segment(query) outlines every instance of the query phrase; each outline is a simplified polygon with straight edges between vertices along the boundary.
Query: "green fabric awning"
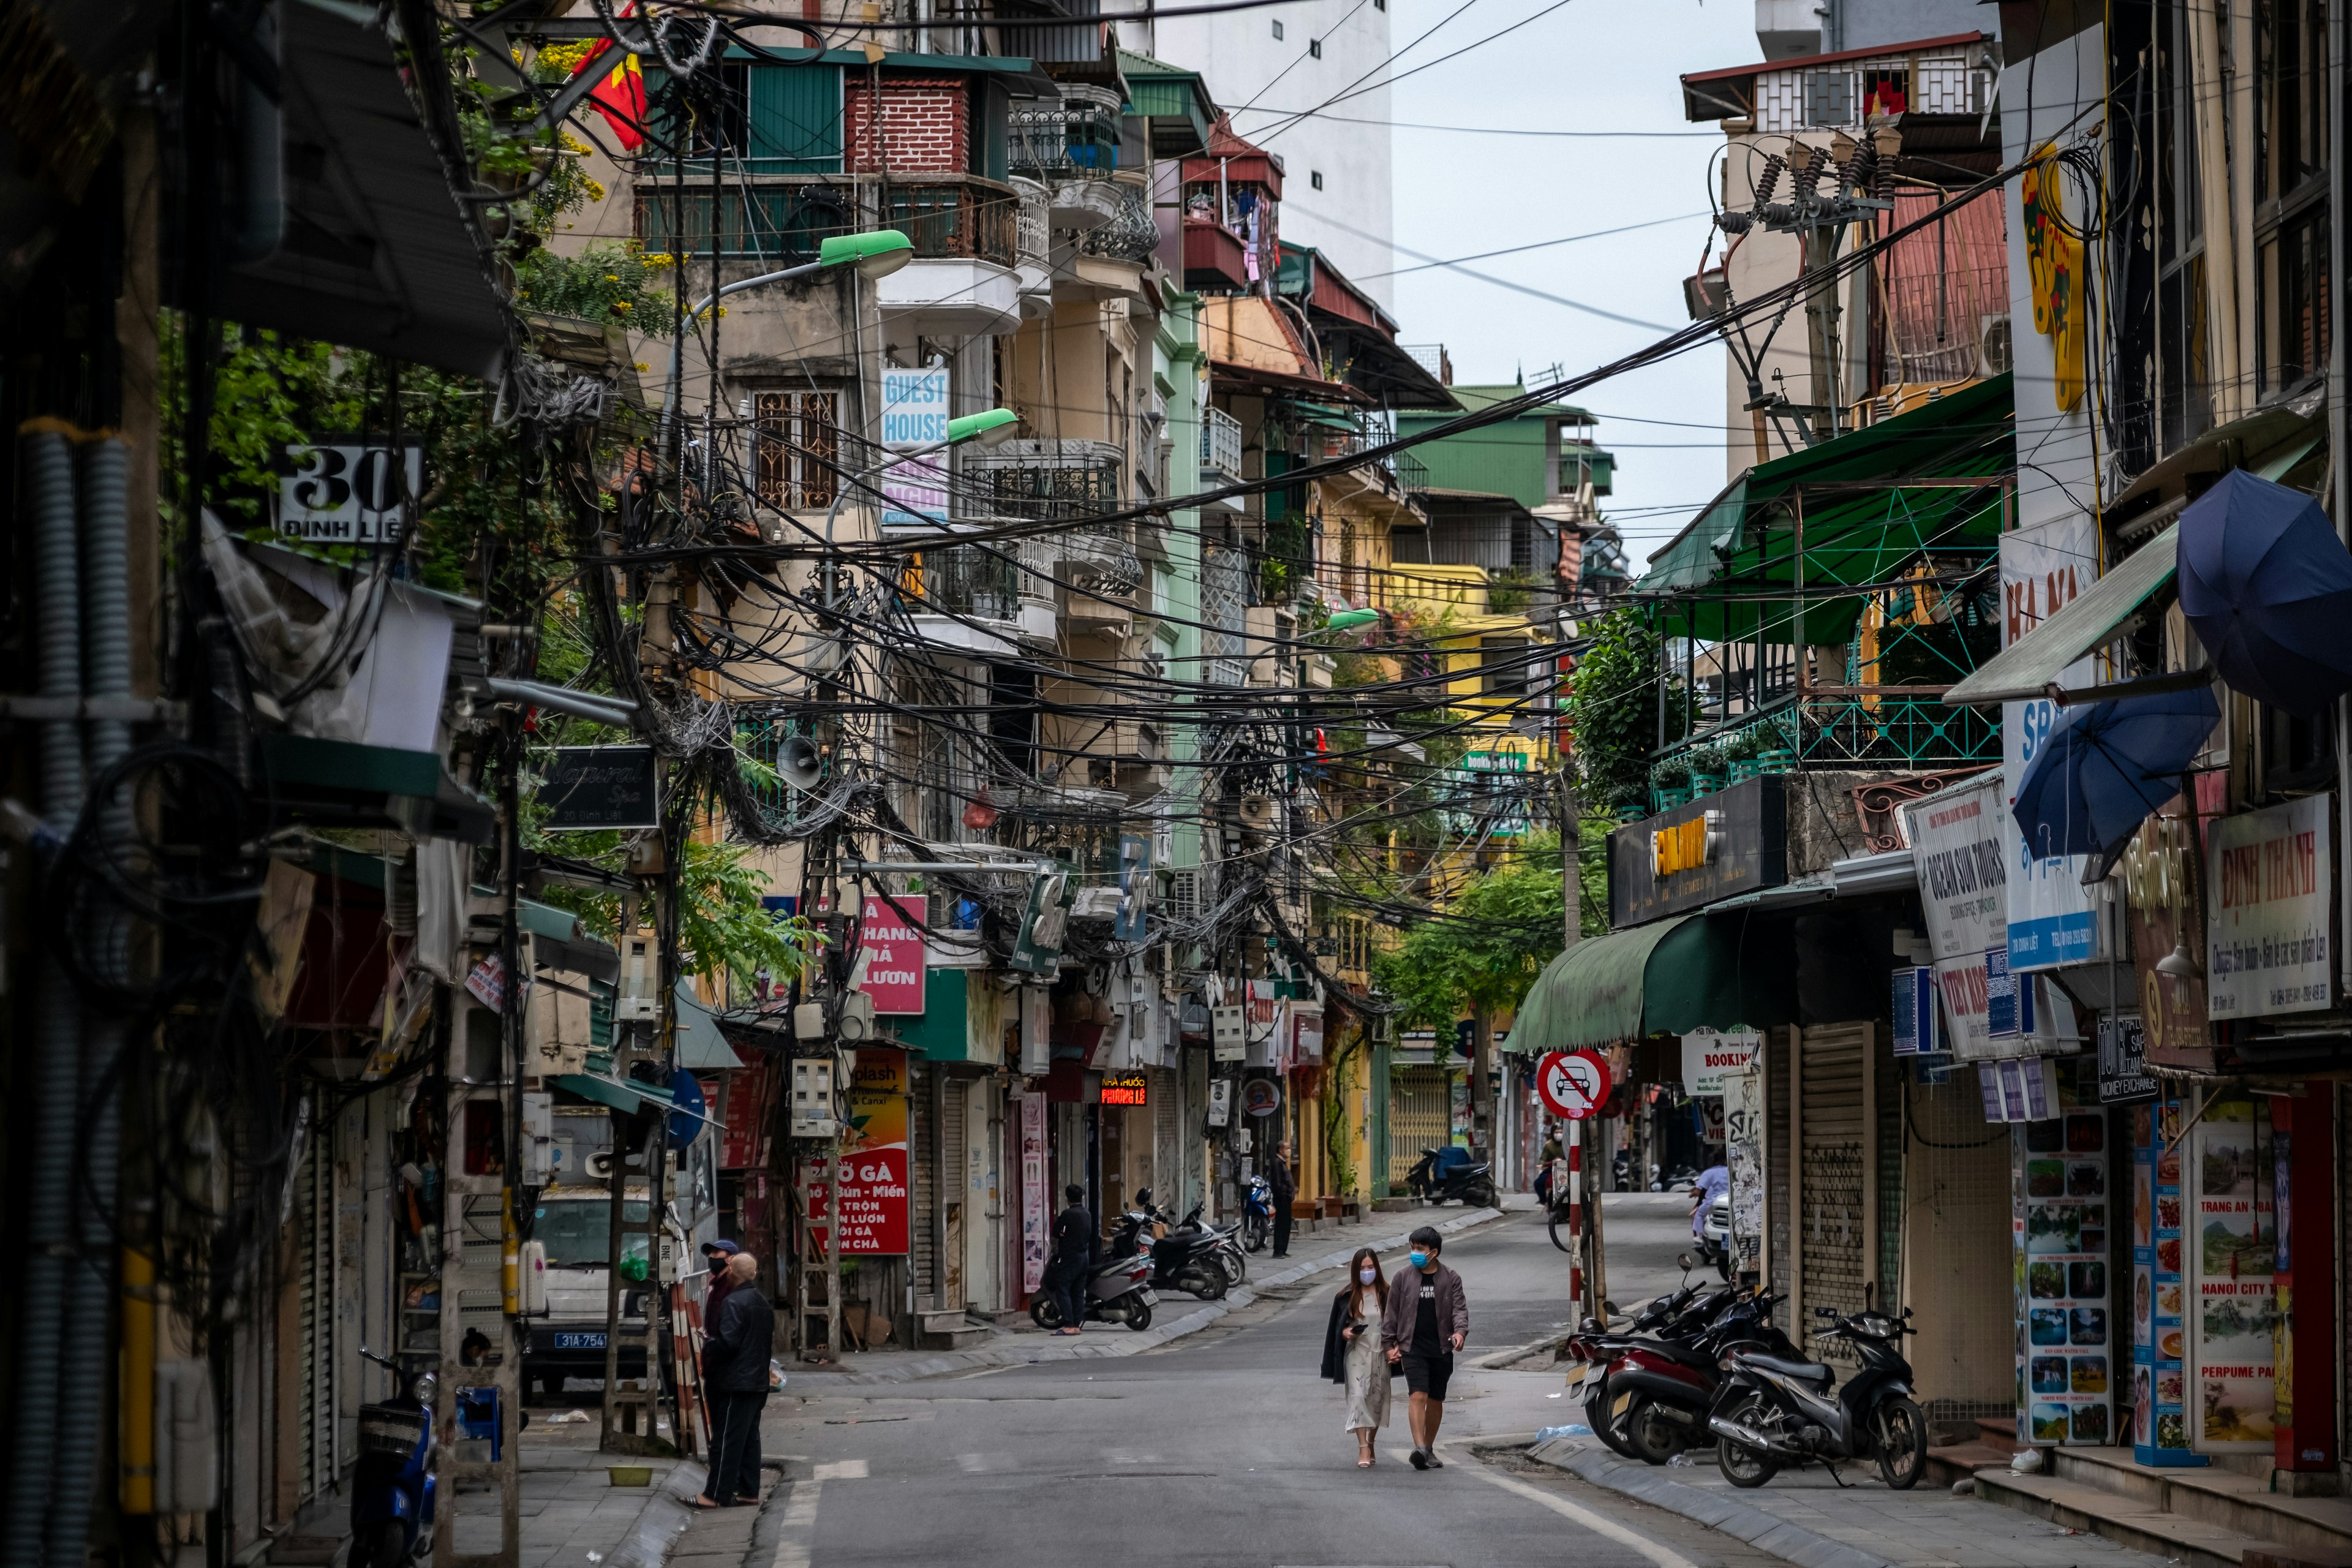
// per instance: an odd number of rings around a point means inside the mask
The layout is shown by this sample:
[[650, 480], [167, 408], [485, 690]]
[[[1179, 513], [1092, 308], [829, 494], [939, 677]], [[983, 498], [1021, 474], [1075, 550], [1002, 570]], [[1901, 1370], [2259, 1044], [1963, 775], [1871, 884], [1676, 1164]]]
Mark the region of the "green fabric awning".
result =
[[1510, 1028], [1506, 1048], [1514, 1053], [1535, 1054], [1610, 1045], [1660, 1033], [1683, 1034], [1697, 1028], [1765, 1027], [1790, 1021], [1794, 1016], [1794, 955], [1786, 921], [1693, 915], [1672, 918], [1582, 941], [1553, 960], [1532, 984]]
[[[2005, 374], [1830, 442], [1756, 467], [1716, 498], [1683, 532], [1655, 555], [1633, 594], [1657, 602], [1661, 632], [1714, 641], [1753, 638], [1760, 617], [1768, 643], [1842, 643], [1852, 637], [1862, 597], [1823, 597], [1823, 589], [1888, 582], [1924, 552], [1990, 555], [1997, 545], [2001, 510], [2000, 477], [2013, 469], [2011, 380]], [[1796, 524], [1802, 505], [1805, 605], [1800, 626], [1792, 602], [1769, 596], [1796, 586]], [[1982, 486], [1919, 481], [1983, 479]]]

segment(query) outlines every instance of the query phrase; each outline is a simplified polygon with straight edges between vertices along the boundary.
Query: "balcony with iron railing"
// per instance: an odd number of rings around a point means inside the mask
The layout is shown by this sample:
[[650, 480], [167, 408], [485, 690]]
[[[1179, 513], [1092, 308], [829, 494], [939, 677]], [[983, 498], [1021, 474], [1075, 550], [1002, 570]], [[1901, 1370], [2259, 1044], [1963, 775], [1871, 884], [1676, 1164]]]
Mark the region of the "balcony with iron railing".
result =
[[[1020, 252], [1021, 200], [1017, 189], [1008, 184], [971, 175], [928, 174], [908, 183], [859, 186], [831, 176], [770, 178], [719, 195], [717, 247], [722, 259], [790, 265], [814, 258], [824, 238], [884, 227], [908, 234], [918, 259], [970, 259], [1015, 267]], [[711, 192], [656, 191], [640, 187], [635, 202], [635, 234], [648, 252], [708, 258], [713, 247]]]
[[1223, 410], [1212, 407], [1204, 409], [1201, 437], [1200, 465], [1202, 484], [1208, 489], [1242, 480], [1243, 434], [1239, 421]]
[[1045, 180], [1107, 178], [1118, 169], [1121, 134], [1118, 93], [1075, 81], [1064, 85], [1061, 102], [1034, 109], [1014, 110], [1007, 116], [1008, 165], [1013, 174]]
[[1019, 622], [1023, 574], [1011, 551], [964, 543], [929, 548], [910, 557], [905, 578], [908, 610], [917, 615], [948, 616], [1012, 624]]

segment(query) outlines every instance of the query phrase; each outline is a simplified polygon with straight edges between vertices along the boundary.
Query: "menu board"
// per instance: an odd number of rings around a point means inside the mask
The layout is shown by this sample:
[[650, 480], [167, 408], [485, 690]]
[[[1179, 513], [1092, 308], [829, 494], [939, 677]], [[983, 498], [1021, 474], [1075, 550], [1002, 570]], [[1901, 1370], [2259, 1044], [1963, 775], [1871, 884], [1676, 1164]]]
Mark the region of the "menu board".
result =
[[2186, 1173], [2193, 1192], [2194, 1236], [2186, 1238], [2191, 1281], [2192, 1375], [2189, 1382], [2192, 1447], [2200, 1453], [2271, 1452], [2275, 1437], [2274, 1335], [2279, 1320], [2273, 1283], [2276, 1247], [2270, 1119], [2251, 1099], [2228, 1099], [2210, 1104], [2188, 1136]]
[[2017, 1125], [2012, 1134], [2019, 1372], [2020, 1441], [2034, 1444], [2104, 1445], [2113, 1441], [2111, 1416], [2115, 1338], [2109, 1312], [2106, 1115], [2100, 1110], [2069, 1108], [2057, 1117]]
[[2167, 1099], [2153, 1104], [2134, 1105], [2128, 1112], [2133, 1148], [2134, 1382], [2133, 1439], [2137, 1462], [2155, 1466], [2200, 1465], [2206, 1462], [2190, 1449], [2185, 1382], [2185, 1339], [2180, 1157], [2176, 1146], [2184, 1109], [2179, 1100]]

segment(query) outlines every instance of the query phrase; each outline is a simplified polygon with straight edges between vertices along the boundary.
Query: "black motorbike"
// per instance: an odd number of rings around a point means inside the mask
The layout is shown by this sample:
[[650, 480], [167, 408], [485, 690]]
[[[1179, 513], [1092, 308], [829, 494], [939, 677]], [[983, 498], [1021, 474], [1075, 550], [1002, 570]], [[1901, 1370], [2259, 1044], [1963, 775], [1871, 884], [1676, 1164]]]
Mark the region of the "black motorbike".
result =
[[1421, 1158], [1408, 1173], [1408, 1191], [1414, 1198], [1435, 1205], [1456, 1199], [1470, 1206], [1498, 1206], [1498, 1191], [1492, 1177], [1490, 1163], [1465, 1163], [1441, 1167], [1437, 1164], [1443, 1152], [1437, 1149], [1423, 1149]]
[[1699, 1299], [1653, 1338], [1628, 1340], [1607, 1367], [1603, 1394], [1608, 1427], [1634, 1456], [1652, 1465], [1664, 1465], [1684, 1450], [1715, 1441], [1706, 1421], [1717, 1398], [1723, 1358], [1738, 1352], [1800, 1359], [1800, 1352], [1770, 1321], [1779, 1299], [1764, 1289], [1750, 1292], [1719, 1289]]
[[1757, 1352], [1734, 1352], [1706, 1426], [1716, 1435], [1718, 1466], [1727, 1481], [1738, 1489], [1762, 1486], [1782, 1468], [1874, 1458], [1888, 1488], [1904, 1490], [1916, 1484], [1927, 1465], [1927, 1428], [1923, 1413], [1912, 1398], [1913, 1370], [1899, 1350], [1900, 1336], [1913, 1332], [1908, 1308], [1896, 1319], [1866, 1305], [1863, 1312], [1847, 1318], [1817, 1308], [1832, 1325], [1814, 1337], [1849, 1342], [1863, 1365], [1839, 1388], [1830, 1365]]
[[1148, 1243], [1152, 1265], [1152, 1288], [1181, 1290], [1202, 1300], [1215, 1300], [1224, 1297], [1233, 1282], [1219, 1255], [1226, 1244], [1224, 1237], [1213, 1231], [1184, 1230], [1171, 1226], [1151, 1205], [1148, 1188], [1138, 1193], [1139, 1208], [1122, 1215], [1108, 1249], [1114, 1258], [1139, 1255]]

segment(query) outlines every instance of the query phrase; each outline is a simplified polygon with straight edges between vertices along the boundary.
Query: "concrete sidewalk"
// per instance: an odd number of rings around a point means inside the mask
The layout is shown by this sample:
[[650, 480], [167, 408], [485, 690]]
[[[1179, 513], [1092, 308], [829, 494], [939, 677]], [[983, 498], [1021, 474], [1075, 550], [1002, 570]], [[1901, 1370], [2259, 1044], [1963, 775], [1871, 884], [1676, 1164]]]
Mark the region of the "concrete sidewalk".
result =
[[2167, 1561], [1924, 1483], [1906, 1492], [1890, 1491], [1878, 1478], [1874, 1465], [1842, 1466], [1845, 1487], [1818, 1465], [1780, 1472], [1763, 1487], [1743, 1490], [1729, 1486], [1706, 1448], [1685, 1456], [1690, 1462], [1655, 1468], [1622, 1460], [1593, 1438], [1570, 1435], [1536, 1443], [1528, 1456], [1575, 1474], [1588, 1482], [1696, 1521], [1805, 1568], [2164, 1568]]
[[[593, 1447], [596, 1426], [571, 1428], [586, 1438], [587, 1447], [541, 1441], [528, 1443], [521, 1456], [520, 1568], [661, 1568], [691, 1516], [686, 1501], [701, 1490], [705, 1471], [699, 1463], [672, 1459], [642, 1459], [599, 1452]], [[463, 1494], [446, 1500], [457, 1505], [456, 1544], [459, 1552], [497, 1549], [496, 1495]], [[649, 1466], [653, 1484], [642, 1487], [614, 1486], [608, 1466]]]
[[[1368, 1246], [1385, 1253], [1405, 1246], [1412, 1229], [1428, 1223], [1447, 1236], [1502, 1216], [1504, 1208], [1479, 1208], [1440, 1220], [1441, 1209], [1380, 1216], [1403, 1223], [1403, 1228], [1385, 1235], [1385, 1227], [1368, 1223], [1340, 1248], [1308, 1260], [1283, 1260], [1287, 1266], [1272, 1273], [1253, 1272], [1250, 1284], [1235, 1288], [1221, 1301], [1198, 1303], [1178, 1316], [1160, 1320], [1140, 1333], [1114, 1325], [1090, 1323], [1077, 1341], [1032, 1331], [1003, 1334], [996, 1343], [964, 1351], [937, 1352], [881, 1351], [846, 1354], [839, 1371], [796, 1366], [787, 1376], [787, 1392], [800, 1394], [857, 1386], [891, 1384], [994, 1367], [1091, 1358], [1113, 1358], [1135, 1355], [1204, 1328], [1255, 1300], [1255, 1290], [1286, 1284], [1347, 1265], [1358, 1248]], [[1161, 1296], [1162, 1309], [1188, 1299]]]

